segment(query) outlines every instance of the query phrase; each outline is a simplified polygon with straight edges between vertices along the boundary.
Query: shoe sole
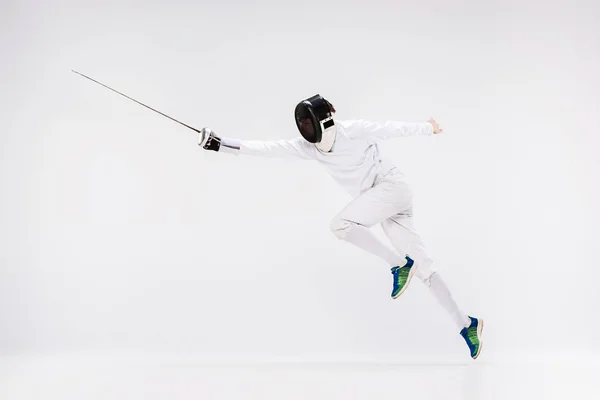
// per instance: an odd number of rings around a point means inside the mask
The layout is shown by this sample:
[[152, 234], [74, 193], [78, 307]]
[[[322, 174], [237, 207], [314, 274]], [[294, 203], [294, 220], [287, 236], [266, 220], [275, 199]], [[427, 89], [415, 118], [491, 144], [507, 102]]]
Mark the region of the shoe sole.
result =
[[410, 270], [409, 275], [407, 279], [406, 283], [403, 288], [399, 293], [394, 296], [392, 296], [392, 299], [396, 299], [404, 293], [407, 289], [410, 283], [415, 272], [415, 268], [413, 264], [413, 266]]
[[473, 359], [477, 359], [481, 352], [483, 344], [482, 336], [483, 326], [484, 325], [483, 320], [479, 320], [478, 327], [477, 331], [479, 339], [479, 347], [477, 352], [473, 358]]

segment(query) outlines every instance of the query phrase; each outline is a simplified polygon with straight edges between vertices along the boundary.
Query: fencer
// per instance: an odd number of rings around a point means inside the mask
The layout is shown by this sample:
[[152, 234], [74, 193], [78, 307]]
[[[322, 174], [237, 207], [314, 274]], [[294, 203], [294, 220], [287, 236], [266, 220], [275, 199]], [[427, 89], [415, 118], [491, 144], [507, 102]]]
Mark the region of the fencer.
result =
[[[320, 94], [298, 102], [294, 110], [295, 120], [300, 136], [290, 139], [264, 141], [258, 140], [241, 140], [237, 138], [219, 135], [209, 128], [203, 128], [199, 134], [198, 143], [203, 149], [237, 155], [241, 155], [304, 159], [319, 162], [337, 183], [349, 193], [353, 200], [332, 219], [330, 226], [332, 231], [339, 239], [344, 240], [381, 259], [389, 266], [392, 277], [391, 298], [396, 299], [406, 291], [414, 275], [424, 283], [453, 321], [468, 347], [472, 358], [476, 359], [481, 352], [483, 320], [465, 314], [457, 304], [413, 224], [413, 196], [410, 186], [405, 182], [404, 175], [394, 163], [382, 157], [378, 144], [379, 140], [419, 135], [430, 136], [444, 132], [433, 118], [426, 122], [405, 122], [392, 120], [381, 122], [370, 121], [362, 119], [342, 120], [335, 119], [336, 108]], [[379, 224], [391, 243], [391, 247], [380, 241], [370, 229]]]

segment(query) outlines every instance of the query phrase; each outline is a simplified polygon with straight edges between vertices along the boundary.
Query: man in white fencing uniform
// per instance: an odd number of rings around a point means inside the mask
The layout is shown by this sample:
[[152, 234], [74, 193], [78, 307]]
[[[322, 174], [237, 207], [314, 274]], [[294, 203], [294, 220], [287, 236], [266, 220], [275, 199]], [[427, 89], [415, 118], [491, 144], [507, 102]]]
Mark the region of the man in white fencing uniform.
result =
[[[208, 128], [202, 129], [199, 135], [199, 145], [208, 150], [234, 154], [286, 158], [299, 158], [316, 161], [322, 165], [337, 183], [349, 192], [353, 199], [331, 222], [331, 230], [338, 237], [384, 260], [390, 266], [393, 279], [392, 298], [397, 298], [406, 290], [413, 276], [417, 276], [427, 287], [452, 318], [469, 348], [472, 359], [477, 358], [481, 350], [483, 321], [465, 314], [461, 311], [425, 249], [423, 242], [412, 226], [412, 191], [403, 179], [403, 175], [393, 163], [382, 159], [376, 140], [417, 135], [434, 135], [442, 132], [437, 123], [432, 119], [424, 123], [410, 123], [397, 121], [375, 122], [363, 120], [334, 120], [335, 109], [332, 104], [320, 95], [315, 95], [297, 104], [295, 111], [296, 124], [302, 136], [289, 140], [260, 141], [254, 140], [243, 140], [220, 136]], [[378, 239], [369, 228], [381, 223], [381, 225], [393, 248], [387, 246]]]

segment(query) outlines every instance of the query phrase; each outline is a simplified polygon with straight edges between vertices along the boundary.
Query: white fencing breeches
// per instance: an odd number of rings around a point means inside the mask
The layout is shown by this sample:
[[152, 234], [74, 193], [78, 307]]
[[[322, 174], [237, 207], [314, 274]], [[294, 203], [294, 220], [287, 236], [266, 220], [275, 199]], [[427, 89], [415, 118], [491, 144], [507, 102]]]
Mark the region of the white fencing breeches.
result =
[[[401, 175], [393, 170], [377, 178], [374, 186], [363, 193], [346, 206], [333, 220], [331, 224], [331, 229], [338, 238], [345, 240], [383, 259], [391, 266], [404, 265], [406, 254], [414, 260], [416, 270], [415, 275], [429, 286], [429, 280], [435, 271], [433, 267], [433, 261], [428, 255], [422, 240], [413, 227], [412, 214], [412, 192], [410, 188], [402, 179]], [[385, 234], [389, 239], [395, 251], [384, 244], [369, 230], [377, 224], [381, 225]]]
[[[378, 177], [373, 187], [363, 193], [344, 208], [333, 220], [331, 224], [331, 229], [337, 237], [353, 244], [366, 251], [383, 259], [391, 266], [403, 266], [406, 262], [404, 258], [407, 255], [414, 260], [415, 275], [426, 285], [442, 307], [447, 311], [459, 330], [469, 325], [470, 321], [467, 315], [462, 312], [454, 300], [449, 290], [441, 276], [433, 266], [433, 261], [428, 255], [422, 240], [413, 227], [412, 218], [412, 193], [408, 185], [402, 180], [400, 175], [393, 170]], [[380, 223], [382, 228], [394, 247], [395, 251], [383, 243], [372, 233], [370, 228]]]

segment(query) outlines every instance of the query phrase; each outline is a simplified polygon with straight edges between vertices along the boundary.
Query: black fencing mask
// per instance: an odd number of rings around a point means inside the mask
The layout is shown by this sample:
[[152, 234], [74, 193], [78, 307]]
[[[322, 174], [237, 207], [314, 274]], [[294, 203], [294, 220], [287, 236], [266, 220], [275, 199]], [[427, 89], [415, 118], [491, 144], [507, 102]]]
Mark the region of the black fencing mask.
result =
[[335, 110], [331, 104], [324, 98], [318, 94], [299, 103], [295, 109], [295, 118], [297, 126], [302, 136], [309, 142], [317, 145], [318, 148], [323, 151], [329, 151], [331, 148], [335, 139], [336, 128], [334, 123], [333, 116]]

